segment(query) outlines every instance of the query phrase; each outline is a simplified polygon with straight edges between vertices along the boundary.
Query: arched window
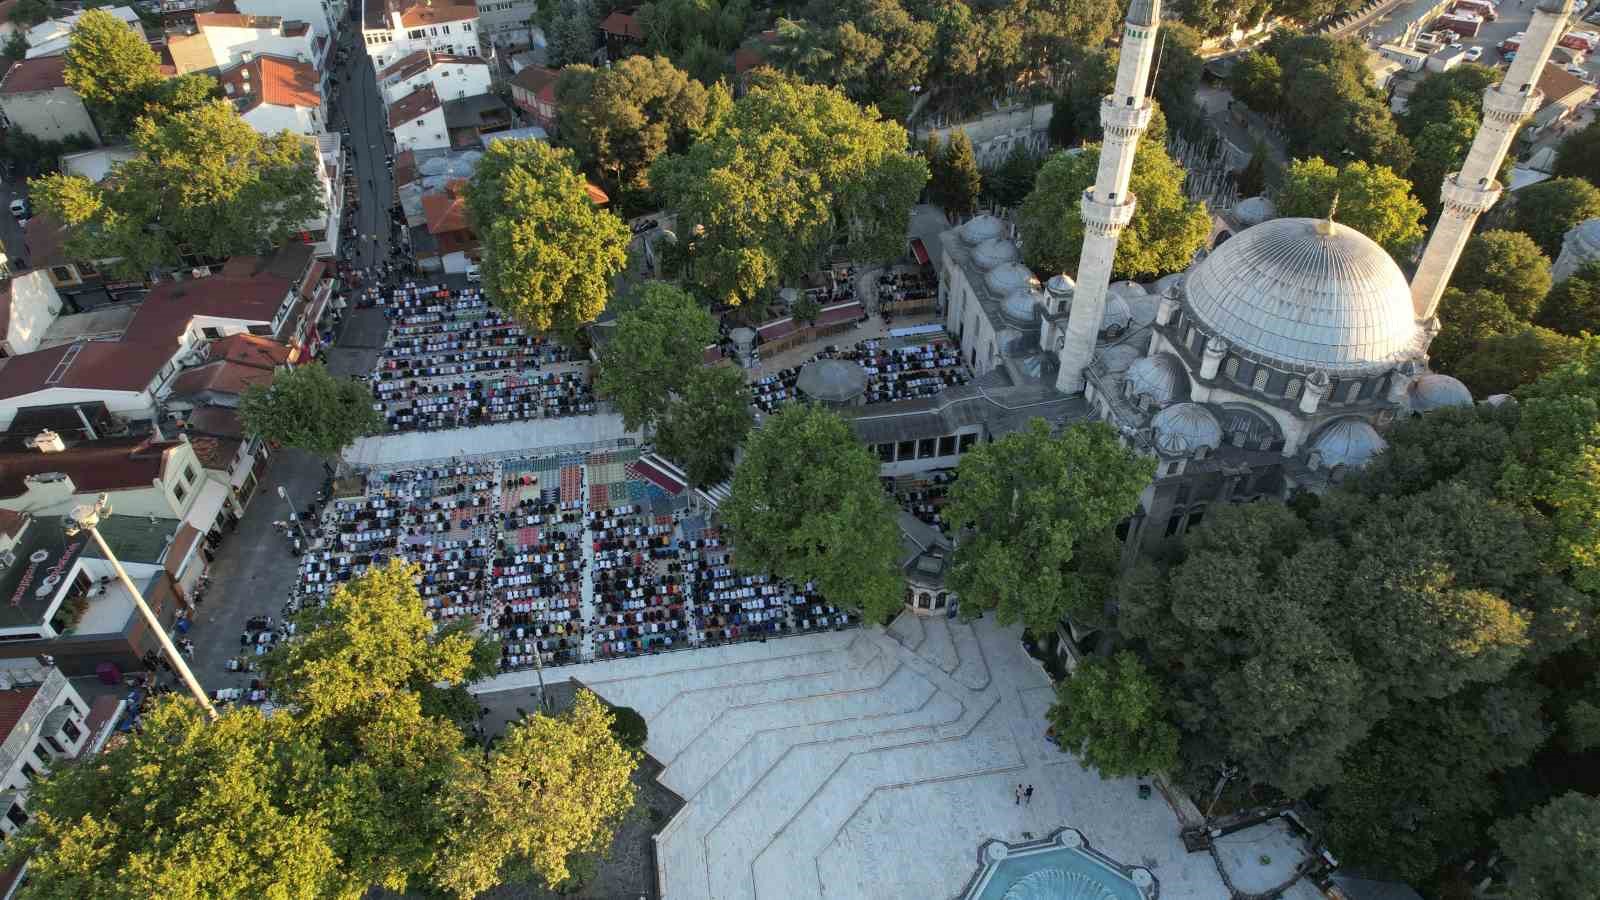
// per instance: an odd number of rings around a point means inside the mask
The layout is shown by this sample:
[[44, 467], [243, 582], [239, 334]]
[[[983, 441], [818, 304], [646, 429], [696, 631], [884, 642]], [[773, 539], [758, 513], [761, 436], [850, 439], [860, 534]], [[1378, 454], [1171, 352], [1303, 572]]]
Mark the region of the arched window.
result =
[[934, 609], [944, 609], [947, 604], [947, 592], [940, 591], [936, 596]]
[[1362, 387], [1362, 383], [1359, 379], [1348, 383], [1345, 392], [1345, 402], [1353, 402], [1358, 399]]
[[1226, 377], [1231, 380], [1237, 380], [1239, 372], [1239, 359], [1236, 357], [1232, 357], [1227, 360], [1224, 370]]
[[1291, 400], [1298, 399], [1303, 388], [1303, 380], [1299, 378], [1293, 378], [1287, 383], [1285, 391], [1285, 397]]
[[1251, 386], [1254, 391], [1260, 392], [1265, 391], [1268, 383], [1269, 371], [1265, 368], [1258, 368], [1253, 376]]

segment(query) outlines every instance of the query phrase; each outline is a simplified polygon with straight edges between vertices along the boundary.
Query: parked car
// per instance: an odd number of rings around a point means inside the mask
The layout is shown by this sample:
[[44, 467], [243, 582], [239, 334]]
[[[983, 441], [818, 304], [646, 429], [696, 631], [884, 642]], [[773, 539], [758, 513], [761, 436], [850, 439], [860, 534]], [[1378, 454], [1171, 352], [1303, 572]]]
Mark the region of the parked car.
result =
[[1480, 46], [1474, 46], [1467, 49], [1464, 59], [1468, 62], [1476, 62], [1483, 56], [1484, 48]]
[[17, 219], [22, 220], [30, 217], [31, 211], [28, 201], [23, 198], [14, 198], [9, 204], [11, 215]]
[[468, 283], [479, 283], [481, 280], [481, 268], [478, 263], [473, 262], [469, 262], [465, 273]]

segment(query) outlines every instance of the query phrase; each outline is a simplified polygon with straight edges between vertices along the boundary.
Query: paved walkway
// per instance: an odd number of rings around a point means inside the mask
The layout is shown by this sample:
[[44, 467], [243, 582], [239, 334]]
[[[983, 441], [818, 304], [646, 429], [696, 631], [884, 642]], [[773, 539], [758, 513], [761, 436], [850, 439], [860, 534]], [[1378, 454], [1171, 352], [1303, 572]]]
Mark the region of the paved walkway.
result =
[[515, 453], [534, 456], [545, 450], [586, 446], [624, 438], [637, 438], [637, 433], [625, 432], [620, 414], [604, 412], [591, 415], [559, 417], [427, 432], [406, 432], [358, 439], [342, 456], [347, 463], [363, 467], [390, 466], [462, 456], [478, 456]]
[[[1016, 841], [1072, 825], [1108, 855], [1153, 870], [1166, 897], [1218, 898], [1227, 894], [1208, 855], [1183, 852], [1178, 820], [1158, 795], [1140, 801], [1135, 779], [1103, 780], [1044, 740], [1045, 713], [1054, 696], [1047, 675], [1022, 649], [1019, 630], [983, 620], [969, 625], [940, 618], [909, 620], [909, 612], [890, 631], [868, 628], [546, 670], [547, 681], [578, 679], [615, 704], [635, 707], [650, 723], [647, 751], [665, 766], [660, 781], [688, 801], [656, 839], [662, 894], [668, 900], [948, 897], [958, 892], [975, 870], [975, 849], [988, 837]], [[526, 697], [534, 673], [503, 675], [476, 688], [485, 694], [508, 690]], [[1017, 783], [1036, 787], [1030, 806], [1013, 802]]]

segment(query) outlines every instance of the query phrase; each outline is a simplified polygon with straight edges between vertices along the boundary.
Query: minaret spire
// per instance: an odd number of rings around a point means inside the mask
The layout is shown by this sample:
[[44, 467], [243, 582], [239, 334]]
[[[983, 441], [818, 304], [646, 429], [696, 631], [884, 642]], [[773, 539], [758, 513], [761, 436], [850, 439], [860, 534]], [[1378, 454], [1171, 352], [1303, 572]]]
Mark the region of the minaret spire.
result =
[[1538, 109], [1543, 99], [1536, 86], [1553, 50], [1568, 25], [1574, 0], [1539, 0], [1517, 54], [1501, 82], [1484, 91], [1483, 118], [1461, 171], [1446, 175], [1442, 188], [1443, 209], [1425, 248], [1411, 286], [1415, 314], [1419, 321], [1426, 322], [1434, 317], [1443, 292], [1478, 217], [1496, 202], [1503, 188], [1495, 177], [1522, 123]]
[[1103, 315], [1119, 234], [1132, 218], [1137, 199], [1128, 190], [1137, 142], [1149, 123], [1153, 108], [1146, 92], [1152, 63], [1156, 49], [1161, 0], [1132, 0], [1125, 19], [1114, 91], [1101, 101], [1100, 117], [1104, 132], [1095, 184], [1082, 196], [1081, 207], [1085, 233], [1071, 308], [1064, 333], [1053, 322], [1045, 338], [1057, 340], [1060, 366], [1056, 387], [1066, 393], [1080, 393], [1084, 390], [1086, 369], [1091, 363]]

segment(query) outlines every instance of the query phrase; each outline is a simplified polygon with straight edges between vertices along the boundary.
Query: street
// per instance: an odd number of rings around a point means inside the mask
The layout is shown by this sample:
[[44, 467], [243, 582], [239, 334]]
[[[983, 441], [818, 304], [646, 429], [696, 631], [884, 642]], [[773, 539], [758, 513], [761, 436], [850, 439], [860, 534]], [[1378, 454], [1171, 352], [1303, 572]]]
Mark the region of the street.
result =
[[[1481, 46], [1485, 51], [1480, 62], [1489, 65], [1497, 65], [1503, 61], [1497, 47], [1503, 40], [1526, 29], [1531, 19], [1536, 0], [1501, 0], [1498, 5], [1498, 20], [1486, 22], [1476, 38], [1463, 39], [1462, 43], [1468, 46]], [[1403, 34], [1408, 24], [1438, 4], [1436, 0], [1412, 0], [1381, 19], [1373, 26], [1375, 42], [1391, 41]], [[1581, 23], [1581, 15], [1594, 8], [1588, 2], [1579, 5], [1579, 13], [1574, 17], [1572, 27], [1578, 30], [1600, 30], [1600, 26], [1589, 25]], [[1591, 77], [1600, 78], [1600, 60], [1592, 56], [1583, 65]]]

